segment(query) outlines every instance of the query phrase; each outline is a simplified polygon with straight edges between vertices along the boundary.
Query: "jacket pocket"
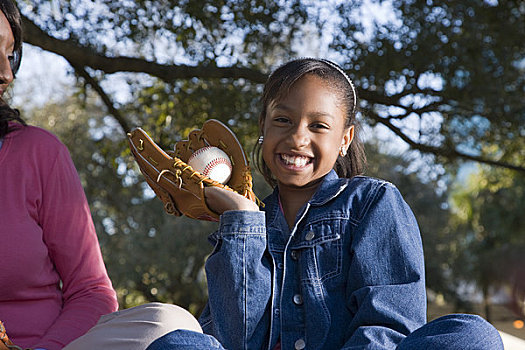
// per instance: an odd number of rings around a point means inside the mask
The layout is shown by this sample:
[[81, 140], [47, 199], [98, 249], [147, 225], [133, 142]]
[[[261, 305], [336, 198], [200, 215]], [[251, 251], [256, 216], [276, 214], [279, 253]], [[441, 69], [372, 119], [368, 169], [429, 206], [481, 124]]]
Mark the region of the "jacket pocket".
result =
[[340, 220], [327, 220], [308, 224], [302, 231], [298, 240], [291, 245], [291, 251], [300, 256], [300, 265], [301, 277], [304, 282], [310, 282], [315, 283], [333, 278], [339, 276], [342, 270], [343, 249], [343, 245], [339, 228], [340, 224]]

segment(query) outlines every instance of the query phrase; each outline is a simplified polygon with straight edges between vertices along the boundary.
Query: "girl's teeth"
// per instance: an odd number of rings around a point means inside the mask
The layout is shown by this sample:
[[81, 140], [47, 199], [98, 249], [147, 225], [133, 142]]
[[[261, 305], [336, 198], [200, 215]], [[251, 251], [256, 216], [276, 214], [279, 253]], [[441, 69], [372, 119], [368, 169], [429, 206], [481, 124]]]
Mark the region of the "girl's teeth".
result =
[[281, 158], [282, 158], [284, 162], [288, 165], [293, 165], [298, 167], [302, 167], [306, 165], [308, 163], [309, 159], [310, 158], [298, 156], [290, 156], [283, 154], [282, 154]]

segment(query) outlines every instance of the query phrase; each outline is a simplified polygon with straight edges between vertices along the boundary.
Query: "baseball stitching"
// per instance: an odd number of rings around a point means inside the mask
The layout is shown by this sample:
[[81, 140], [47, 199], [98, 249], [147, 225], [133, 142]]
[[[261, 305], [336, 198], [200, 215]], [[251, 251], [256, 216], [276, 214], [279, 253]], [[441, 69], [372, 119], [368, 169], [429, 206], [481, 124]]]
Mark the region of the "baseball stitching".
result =
[[231, 166], [227, 161], [226, 159], [222, 158], [215, 158], [207, 164], [202, 173], [203, 174], [207, 176], [209, 176], [209, 172], [217, 165], [222, 164], [226, 164], [231, 172], [232, 171], [232, 167]]
[[199, 154], [205, 151], [206, 149], [211, 148], [209, 145], [208, 147], [204, 147], [199, 149], [190, 155], [189, 160], [188, 158], [188, 163], [190, 162], [192, 158], [193, 158]]
[[[226, 164], [231, 172], [233, 171], [231, 164], [224, 158], [214, 158], [206, 165], [202, 172], [203, 175], [208, 176], [209, 176], [209, 172], [217, 165], [222, 164]], [[208, 147], [204, 147], [199, 149], [192, 154], [188, 160], [188, 164], [191, 160], [191, 159], [206, 151], [208, 149], [213, 147], [209, 146]]]

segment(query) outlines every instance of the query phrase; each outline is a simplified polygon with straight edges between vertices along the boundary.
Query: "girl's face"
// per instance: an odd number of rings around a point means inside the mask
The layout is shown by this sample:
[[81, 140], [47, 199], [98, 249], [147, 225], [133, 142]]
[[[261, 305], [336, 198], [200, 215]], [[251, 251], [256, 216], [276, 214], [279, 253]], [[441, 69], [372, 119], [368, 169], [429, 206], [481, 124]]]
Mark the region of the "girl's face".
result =
[[15, 43], [13, 34], [9, 23], [6, 17], [2, 11], [0, 11], [0, 97], [2, 96], [9, 85], [13, 80], [13, 74], [11, 68], [10, 61], [13, 57], [14, 43]]
[[262, 155], [266, 164], [276, 178], [280, 187], [287, 186], [296, 188], [314, 185], [332, 169], [342, 148], [346, 152], [353, 138], [353, 127], [345, 128], [346, 112], [339, 102], [337, 93], [319, 77], [310, 74], [303, 77], [294, 84], [288, 95], [279, 101], [270, 103], [262, 127], [264, 138], [262, 146]]

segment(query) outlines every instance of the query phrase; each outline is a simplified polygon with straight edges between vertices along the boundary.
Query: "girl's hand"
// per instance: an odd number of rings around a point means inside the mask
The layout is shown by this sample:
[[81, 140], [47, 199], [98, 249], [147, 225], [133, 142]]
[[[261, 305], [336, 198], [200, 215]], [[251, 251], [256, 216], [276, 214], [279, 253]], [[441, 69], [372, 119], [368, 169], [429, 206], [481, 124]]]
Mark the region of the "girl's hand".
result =
[[217, 187], [206, 187], [204, 190], [205, 200], [209, 208], [216, 213], [220, 215], [226, 211], [233, 210], [238, 210], [259, 211], [258, 205], [254, 202], [232, 191], [227, 190]]

